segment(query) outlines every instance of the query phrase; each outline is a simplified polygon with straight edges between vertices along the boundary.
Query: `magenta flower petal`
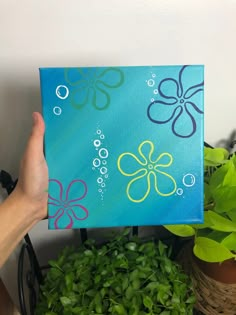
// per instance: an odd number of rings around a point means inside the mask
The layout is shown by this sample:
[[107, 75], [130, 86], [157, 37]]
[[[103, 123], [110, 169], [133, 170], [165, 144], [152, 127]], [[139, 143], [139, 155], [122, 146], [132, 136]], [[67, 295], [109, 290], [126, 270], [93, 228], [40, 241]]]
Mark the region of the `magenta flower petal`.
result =
[[61, 209], [58, 209], [54, 215], [49, 215], [48, 218], [54, 218], [58, 216], [59, 214], [59, 217], [62, 213], [62, 216], [64, 212], [63, 208], [59, 208]]
[[49, 179], [50, 186], [54, 185], [53, 186], [55, 187], [52, 187], [55, 192], [55, 193], [57, 197], [54, 197], [49, 194], [48, 193], [48, 198], [57, 202], [58, 202], [58, 200], [62, 201], [63, 195], [63, 187], [60, 181], [56, 179]]
[[69, 213], [68, 210], [66, 213], [70, 220], [69, 224], [64, 228], [67, 229], [71, 229], [73, 227], [73, 223], [74, 223], [73, 219]]
[[[66, 198], [65, 200], [71, 205], [72, 202], [74, 202], [78, 201], [82, 199], [86, 196], [87, 192], [87, 187], [86, 183], [82, 180], [72, 180], [68, 187], [66, 191]], [[73, 195], [77, 195], [78, 197], [79, 198], [71, 199], [70, 194]]]
[[[87, 209], [84, 206], [80, 205], [72, 205], [74, 206], [69, 209], [68, 208], [68, 213], [71, 212], [76, 220], [81, 220], [79, 221], [87, 219], [88, 215], [89, 214]], [[77, 210], [76, 208], [77, 206]]]
[[55, 229], [59, 229], [59, 225], [58, 224], [59, 220], [63, 217], [65, 211], [63, 210], [65, 209], [61, 209], [59, 209], [63, 211], [57, 216], [57, 217], [54, 223], [54, 225]]

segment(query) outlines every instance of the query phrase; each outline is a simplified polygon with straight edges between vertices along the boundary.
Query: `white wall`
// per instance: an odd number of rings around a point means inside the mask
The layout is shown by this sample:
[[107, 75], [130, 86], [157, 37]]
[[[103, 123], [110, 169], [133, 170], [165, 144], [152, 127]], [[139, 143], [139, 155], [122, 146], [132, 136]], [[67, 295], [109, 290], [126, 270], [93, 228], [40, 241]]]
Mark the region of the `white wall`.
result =
[[[95, 0], [0, 0], [0, 149], [0, 169], [8, 170], [13, 176], [17, 178], [18, 164], [30, 131], [32, 111], [41, 109], [38, 70], [40, 66], [128, 65], [197, 64], [205, 64], [206, 68], [205, 124], [205, 140], [212, 144], [221, 138], [227, 138], [232, 130], [236, 127], [236, 99], [235, 92], [236, 81], [235, 77], [236, 69], [236, 0]], [[46, 232], [47, 226], [45, 221], [36, 227], [31, 233], [37, 248], [47, 247], [47, 238], [58, 237], [58, 233], [64, 238], [72, 236], [72, 232]]]
[[234, 115], [236, 103], [235, 96], [236, 48], [236, 0], [92, 0], [49, 0], [45, 1], [35, 0], [0, 0], [0, 142], [1, 146], [0, 167], [10, 171], [13, 175], [17, 176], [18, 162], [23, 150], [31, 124], [31, 111], [40, 109], [40, 98], [38, 72], [38, 67], [43, 66], [109, 65], [177, 64], [202, 63], [206, 65], [205, 130], [205, 140], [212, 144], [220, 138], [228, 136], [232, 129], [236, 127]]

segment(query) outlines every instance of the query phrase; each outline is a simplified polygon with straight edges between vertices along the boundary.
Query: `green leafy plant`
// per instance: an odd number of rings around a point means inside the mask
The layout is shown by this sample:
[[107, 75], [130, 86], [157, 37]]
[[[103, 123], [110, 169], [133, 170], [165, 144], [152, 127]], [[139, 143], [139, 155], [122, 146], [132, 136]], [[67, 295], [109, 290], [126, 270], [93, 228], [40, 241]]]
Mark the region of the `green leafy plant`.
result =
[[105, 245], [97, 247], [93, 241], [89, 241], [77, 249], [69, 247], [64, 249], [57, 261], [50, 261], [50, 269], [41, 288], [40, 301], [37, 306], [36, 315], [71, 315], [75, 314], [86, 315], [110, 314], [125, 315], [153, 315], [157, 314], [166, 315], [192, 314], [193, 306], [195, 300], [190, 279], [181, 271], [180, 267], [169, 258], [170, 250], [161, 241], [157, 244], [153, 241], [143, 242], [137, 238], [128, 238], [127, 231], [122, 235], [120, 235]]
[[236, 172], [236, 154], [230, 155], [228, 151], [222, 148], [204, 148], [204, 224], [194, 225], [173, 225], [165, 226], [169, 231], [179, 236], [186, 237], [194, 237], [194, 244], [193, 251], [196, 257], [207, 262], [222, 262], [231, 258], [236, 258]]

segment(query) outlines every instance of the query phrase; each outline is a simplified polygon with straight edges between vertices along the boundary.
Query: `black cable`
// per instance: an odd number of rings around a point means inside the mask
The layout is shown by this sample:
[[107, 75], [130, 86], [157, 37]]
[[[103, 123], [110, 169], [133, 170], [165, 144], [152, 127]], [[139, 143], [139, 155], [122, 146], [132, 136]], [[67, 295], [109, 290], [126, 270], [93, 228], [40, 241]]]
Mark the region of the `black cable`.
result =
[[139, 233], [138, 228], [138, 226], [133, 226], [132, 228], [132, 232], [133, 236], [138, 236], [138, 231]]
[[3, 170], [1, 170], [0, 173], [0, 182], [2, 186], [2, 188], [6, 189], [6, 190], [8, 194], [9, 195], [14, 189], [16, 185], [17, 181], [13, 181], [13, 180], [9, 173]]
[[84, 243], [88, 238], [87, 233], [87, 229], [85, 228], [80, 228], [80, 232], [81, 242]]
[[27, 244], [23, 244], [20, 253], [18, 263], [18, 282], [17, 280], [18, 288], [18, 296], [19, 298], [21, 315], [27, 315], [27, 312], [25, 302], [24, 292], [23, 275], [24, 257], [24, 255]]
[[24, 262], [25, 252], [27, 252], [29, 258], [30, 266], [30, 270], [27, 272], [26, 283], [29, 290], [29, 301], [30, 315], [34, 315], [34, 311], [36, 306], [36, 299], [35, 284], [35, 280], [36, 276], [35, 272], [34, 257], [30, 247], [26, 242], [22, 246], [21, 251], [19, 256], [18, 267], [18, 294], [19, 298], [21, 315], [28, 315], [26, 307], [25, 297], [24, 290]]
[[26, 234], [24, 238], [26, 242], [30, 249], [34, 265], [34, 268], [37, 279], [39, 284], [42, 284], [43, 280], [43, 278], [40, 266], [35, 253], [31, 240], [28, 234]]

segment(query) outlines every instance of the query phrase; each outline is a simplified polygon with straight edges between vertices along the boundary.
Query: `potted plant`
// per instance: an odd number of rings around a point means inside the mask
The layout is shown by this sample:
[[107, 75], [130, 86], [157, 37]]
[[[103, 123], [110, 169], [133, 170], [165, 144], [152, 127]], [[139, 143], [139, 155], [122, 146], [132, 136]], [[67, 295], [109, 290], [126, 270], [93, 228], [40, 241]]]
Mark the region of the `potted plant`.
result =
[[[213, 290], [218, 297], [213, 297], [220, 305], [216, 313], [214, 307], [208, 312], [198, 303], [201, 310], [205, 314], [219, 314], [222, 310], [222, 314], [236, 314], [236, 302], [234, 302], [236, 291], [236, 195], [236, 154], [230, 155], [228, 151], [222, 148], [204, 148], [204, 223], [196, 225], [175, 225], [165, 226], [168, 230], [176, 235], [183, 237], [192, 237], [192, 247], [194, 256], [190, 258], [185, 252], [185, 260], [194, 258], [191, 262], [193, 274], [205, 279], [206, 283], [200, 283], [204, 286], [199, 289], [200, 281], [195, 281], [195, 290], [198, 290], [197, 295], [200, 294], [202, 302], [205, 289], [212, 285]], [[228, 299], [226, 303], [220, 299], [226, 300], [223, 293], [225, 289], [227, 291]], [[230, 306], [231, 312], [223, 309]]]
[[102, 246], [96, 246], [94, 241], [88, 241], [78, 249], [66, 247], [56, 261], [50, 261], [50, 269], [41, 288], [40, 301], [37, 306], [36, 315], [68, 315], [75, 314], [86, 315], [96, 314], [141, 315], [148, 314], [177, 315], [181, 314], [188, 315], [192, 314], [195, 301], [190, 279], [181, 270], [179, 266], [169, 258], [170, 249], [160, 241], [156, 243], [152, 241], [144, 242], [137, 237], [130, 239], [128, 235], [129, 231], [125, 230], [125, 232]]

